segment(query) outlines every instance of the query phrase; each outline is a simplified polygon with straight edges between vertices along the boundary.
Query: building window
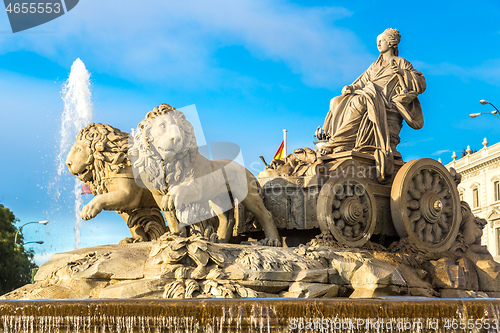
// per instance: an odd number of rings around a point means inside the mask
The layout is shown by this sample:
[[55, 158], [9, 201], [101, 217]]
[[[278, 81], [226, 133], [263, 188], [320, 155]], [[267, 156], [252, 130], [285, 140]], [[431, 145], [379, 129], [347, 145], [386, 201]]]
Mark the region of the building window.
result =
[[465, 193], [461, 192], [460, 191], [459, 196], [460, 201], [463, 201], [464, 199], [464, 194]]
[[479, 207], [479, 192], [478, 188], [474, 188], [473, 191], [473, 208], [475, 208]]
[[497, 255], [500, 255], [500, 228], [496, 228], [495, 231], [496, 229], [496, 241]]
[[498, 180], [494, 182], [494, 195], [495, 201], [499, 201], [500, 199], [500, 181]]

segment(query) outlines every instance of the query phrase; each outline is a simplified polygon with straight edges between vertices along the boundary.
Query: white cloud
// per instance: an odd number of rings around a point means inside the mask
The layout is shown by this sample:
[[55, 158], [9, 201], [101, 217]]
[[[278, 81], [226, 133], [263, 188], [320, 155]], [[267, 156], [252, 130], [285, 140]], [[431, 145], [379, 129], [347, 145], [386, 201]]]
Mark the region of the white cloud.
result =
[[451, 150], [447, 149], [443, 150], [439, 150], [432, 153], [433, 156], [443, 155], [442, 154], [450, 152], [451, 154]]
[[[228, 0], [200, 1], [158, 1], [145, 3], [87, 0], [78, 4], [71, 12], [53, 21], [24, 33], [0, 35], [1, 52], [25, 49], [53, 58], [67, 66], [78, 56], [91, 68], [130, 79], [138, 78], [153, 81], [163, 81], [172, 85], [187, 82], [208, 85], [216, 78], [223, 82], [224, 64], [217, 64], [214, 55], [217, 50], [226, 46], [239, 45], [244, 47], [256, 57], [285, 63], [307, 83], [312, 85], [323, 86], [350, 81], [366, 67], [372, 59], [352, 32], [335, 26], [334, 21], [352, 14], [342, 7], [301, 7], [297, 5], [259, 0], [232, 1]], [[30, 32], [55, 31], [45, 34]]]
[[426, 73], [427, 75], [444, 76], [455, 76], [461, 78], [462, 80], [475, 79], [481, 80], [489, 84], [500, 85], [500, 59], [490, 59], [474, 66], [461, 66], [446, 62], [435, 64], [431, 64], [418, 61], [414, 61], [415, 66], [421, 71]]

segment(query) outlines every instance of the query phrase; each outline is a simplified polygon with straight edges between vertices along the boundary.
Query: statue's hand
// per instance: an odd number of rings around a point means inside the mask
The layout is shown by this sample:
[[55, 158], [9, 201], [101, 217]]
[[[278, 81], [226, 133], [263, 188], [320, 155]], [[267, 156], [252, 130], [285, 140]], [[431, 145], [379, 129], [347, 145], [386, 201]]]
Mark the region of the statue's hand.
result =
[[394, 72], [394, 74], [404, 75], [402, 74], [404, 74], [404, 70], [400, 68], [399, 67], [396, 62], [395, 60], [392, 60], [391, 66]]
[[352, 93], [353, 91], [353, 90], [352, 86], [348, 85], [346, 86], [344, 86], [341, 93], [343, 94], [341, 95], [347, 95]]
[[100, 203], [96, 201], [92, 200], [90, 203], [84, 206], [81, 212], [81, 218], [84, 220], [89, 220], [93, 218], [97, 215], [102, 211], [102, 207]]

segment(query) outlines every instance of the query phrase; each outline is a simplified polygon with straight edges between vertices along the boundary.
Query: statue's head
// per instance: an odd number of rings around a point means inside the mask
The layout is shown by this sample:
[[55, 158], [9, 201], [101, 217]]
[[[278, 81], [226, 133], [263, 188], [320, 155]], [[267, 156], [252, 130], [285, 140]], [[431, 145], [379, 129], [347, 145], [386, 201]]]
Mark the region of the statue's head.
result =
[[148, 143], [161, 157], [162, 160], [170, 160], [180, 152], [197, 147], [192, 125], [186, 119], [184, 114], [167, 104], [162, 104], [146, 115], [146, 117], [139, 125], [139, 129], [142, 133], [144, 138]]
[[129, 134], [121, 131], [109, 125], [97, 123], [91, 123], [81, 130], [76, 137], [76, 141], [70, 150], [67, 157], [66, 162], [70, 173], [77, 176], [82, 182], [92, 183], [91, 188], [94, 194], [103, 192], [104, 183], [103, 178], [110, 171], [117, 173], [131, 165], [128, 154], [128, 144]]
[[381, 34], [377, 37], [377, 46], [380, 52], [383, 53], [387, 52], [388, 50], [392, 48], [395, 56], [398, 56], [398, 45], [400, 41], [401, 37], [398, 30], [392, 28], [388, 28]]
[[132, 159], [134, 175], [143, 182], [146, 187], [162, 190], [167, 189], [167, 183], [173, 184], [183, 179], [183, 178], [190, 169], [193, 158], [198, 151], [194, 129], [183, 113], [179, 111], [167, 104], [161, 104], [148, 113], [143, 121], [139, 122], [138, 131], [134, 139], [133, 145], [130, 150], [130, 154]]

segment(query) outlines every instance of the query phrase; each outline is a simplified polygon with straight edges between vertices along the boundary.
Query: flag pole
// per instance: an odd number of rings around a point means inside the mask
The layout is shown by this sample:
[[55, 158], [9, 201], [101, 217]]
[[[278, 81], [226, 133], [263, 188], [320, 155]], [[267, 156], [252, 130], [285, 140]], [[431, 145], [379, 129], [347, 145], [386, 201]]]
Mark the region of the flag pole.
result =
[[283, 129], [283, 134], [284, 140], [283, 138], [284, 144], [284, 157], [288, 156], [287, 155], [287, 129]]

